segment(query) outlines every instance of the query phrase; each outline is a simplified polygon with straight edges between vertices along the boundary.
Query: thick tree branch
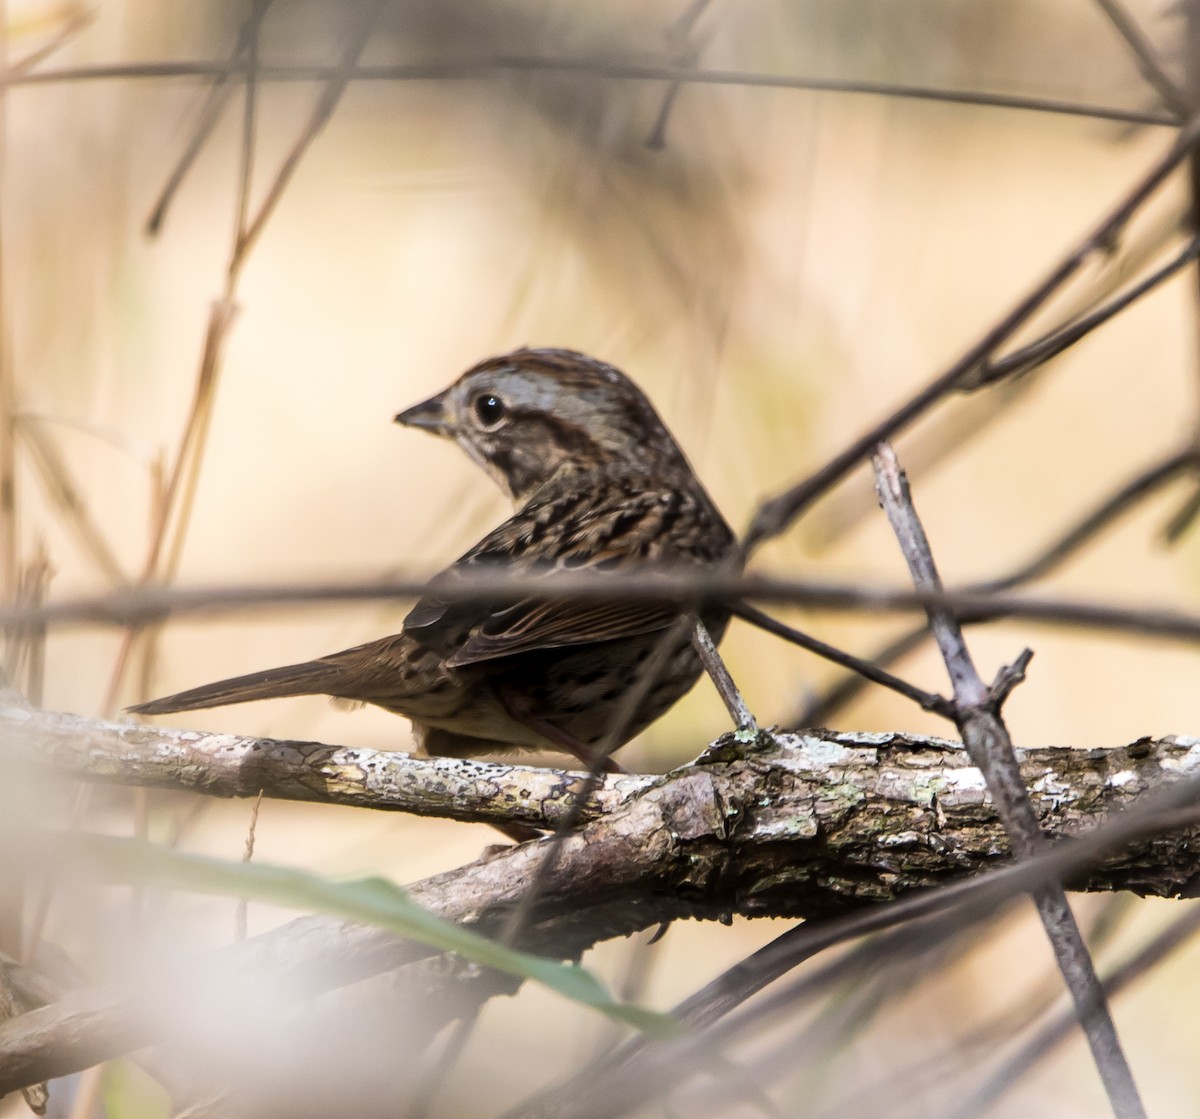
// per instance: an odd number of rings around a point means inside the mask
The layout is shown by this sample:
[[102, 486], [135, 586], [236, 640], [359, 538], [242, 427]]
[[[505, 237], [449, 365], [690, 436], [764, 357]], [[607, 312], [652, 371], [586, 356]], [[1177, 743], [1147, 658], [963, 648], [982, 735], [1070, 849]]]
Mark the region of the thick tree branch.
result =
[[[683, 917], [717, 918], [730, 914], [823, 917], [954, 881], [1007, 862], [1004, 832], [987, 800], [982, 776], [955, 742], [899, 736], [820, 733], [725, 736], [694, 764], [662, 777], [606, 776], [586, 809], [587, 825], [567, 838], [521, 942], [528, 949], [570, 956], [601, 940]], [[51, 773], [79, 779], [191, 789], [214, 795], [266, 795], [417, 810], [464, 819], [499, 819], [551, 826], [567, 807], [580, 774], [275, 741], [116, 725], [11, 706], [0, 709], [0, 762], [9, 781]], [[188, 965], [188, 984], [148, 974], [145, 991], [82, 991], [0, 1026], [0, 1092], [58, 1075], [148, 1042], [179, 1039], [179, 1022], [164, 1023], [157, 1007], [187, 1008], [201, 990], [208, 1003], [239, 990], [246, 977], [268, 977], [292, 998], [339, 987], [428, 956], [432, 951], [376, 929], [311, 915]], [[1045, 749], [1024, 753], [1022, 770], [1044, 830], [1053, 837], [1084, 830], [1165, 781], [1200, 776], [1200, 746], [1194, 740], [1169, 738], [1109, 750]], [[495, 934], [520, 901], [545, 845], [535, 841], [414, 885], [413, 898], [438, 915]], [[1163, 895], [1191, 894], [1200, 828], [1193, 818], [1185, 830], [1154, 836], [1108, 857], [1073, 884], [1086, 889], [1125, 889]], [[30, 840], [2, 848], [35, 872], [48, 849]]]
[[[27, 766], [83, 780], [139, 787], [189, 790], [216, 797], [255, 797], [261, 789], [269, 798], [367, 807], [483, 823], [522, 823], [552, 829], [569, 811], [585, 775], [532, 766], [516, 766], [442, 758], [418, 759], [402, 753], [340, 747], [313, 742], [266, 739], [104, 721], [11, 705], [0, 705], [0, 763], [10, 775]], [[590, 820], [655, 782], [653, 777], [625, 777], [618, 786], [601, 785], [583, 815]]]
[[[690, 902], [665, 916], [719, 916], [731, 902], [745, 914], [813, 916], [887, 898], [996, 865], [1007, 858], [1004, 833], [987, 798], [983, 778], [956, 741], [901, 734], [857, 734], [820, 731], [723, 736], [692, 765], [666, 775], [606, 775], [583, 810], [583, 823], [610, 825], [649, 797], [695, 816], [702, 834], [721, 845], [723, 890], [693, 889]], [[257, 796], [378, 808], [484, 823], [511, 822], [552, 829], [570, 809], [583, 773], [456, 759], [426, 759], [398, 753], [114, 723], [11, 705], [0, 706], [0, 764], [9, 783], [34, 774], [121, 785], [189, 790], [217, 797]], [[1169, 737], [1108, 749], [1043, 748], [1021, 752], [1022, 773], [1043, 829], [1053, 837], [1091, 827], [1165, 780], [1200, 776], [1200, 743], [1191, 738]], [[1177, 895], [1200, 867], [1177, 835], [1132, 852], [1096, 871], [1083, 888], [1132, 890], [1144, 894]], [[757, 880], [774, 862], [787, 866], [791, 882], [777, 897]], [[640, 854], [629, 871], [629, 881], [647, 886], [651, 864]], [[679, 870], [680, 831], [674, 848], [658, 870], [664, 881]]]

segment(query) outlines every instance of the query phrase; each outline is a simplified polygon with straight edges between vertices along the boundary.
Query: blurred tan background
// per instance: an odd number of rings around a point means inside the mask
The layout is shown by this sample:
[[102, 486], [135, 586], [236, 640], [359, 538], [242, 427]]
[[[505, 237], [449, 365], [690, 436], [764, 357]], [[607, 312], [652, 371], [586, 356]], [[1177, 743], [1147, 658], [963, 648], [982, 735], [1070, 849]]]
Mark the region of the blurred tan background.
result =
[[[681, 90], [667, 122], [665, 150], [647, 147], [666, 85], [566, 73], [481, 71], [471, 78], [353, 83], [302, 163], [242, 272], [176, 582], [208, 585], [425, 575], [450, 561], [508, 513], [503, 499], [456, 448], [391, 425], [393, 413], [445, 386], [479, 358], [524, 344], [578, 347], [619, 365], [647, 390], [734, 527], [743, 529], [758, 502], [804, 476], [951, 361], [1032, 286], [1170, 143], [1170, 131], [1068, 116], [831, 93], [696, 85]], [[17, 85], [7, 98], [3, 185], [4, 302], [18, 410], [55, 448], [128, 579], [137, 578], [149, 545], [156, 462], [172, 463], [195, 385], [209, 303], [222, 292], [234, 226], [242, 98], [234, 94], [153, 239], [142, 226], [194, 129], [206, 86], [194, 78], [121, 79]], [[1195, 421], [1195, 276], [1187, 272], [1044, 370], [967, 447], [912, 475], [915, 493], [948, 583], [1002, 574], [1137, 469], [1185, 438]], [[1098, 8], [1041, 1], [946, 3], [712, 3], [690, 33], [705, 68], [888, 81], [1049, 97], [1138, 110], [1155, 102]], [[1037, 657], [1007, 711], [1018, 744], [1110, 745], [1197, 727], [1197, 651], [1181, 645], [1009, 624], [976, 631], [970, 639], [985, 678], [1029, 644]], [[461, 4], [389, 6], [362, 59], [376, 64], [540, 54], [671, 61], [682, 4]], [[324, 653], [397, 630], [406, 603], [281, 610], [169, 624], [150, 664], [152, 695]], [[268, 802], [258, 825], [256, 857], [341, 877], [379, 872], [404, 882], [471, 860], [492, 837], [486, 829]], [[1031, 922], [1010, 922], [996, 941], [927, 984], [844, 1055], [829, 1077], [865, 1080], [945, 1042], [1041, 977], [1050, 957]], [[1157, 533], [1187, 492], [1179, 486], [1150, 501], [1047, 583], [1047, 591], [1124, 603], [1198, 607], [1200, 547], [1194, 533], [1167, 551]], [[237, 2], [185, 6], [110, 0], [42, 68], [227, 56], [247, 9]], [[1195, 1114], [1194, 948], [1118, 1003], [1118, 1023], [1155, 1116]], [[590, 1051], [603, 1027], [531, 990], [489, 1010], [466, 1062], [507, 1100]], [[754, 561], [762, 571], [904, 583], [899, 554], [860, 477]], [[311, 698], [188, 714], [189, 727], [405, 750], [412, 744], [403, 719]], [[723, 649], [760, 722], [785, 724], [836, 672], [779, 641], [734, 625]], [[56, 599], [110, 589], [18, 441], [16, 520], [22, 564], [44, 543]], [[783, 927], [740, 923], [733, 928], [674, 926], [639, 1001], [665, 1008]], [[67, 628], [49, 635], [43, 702], [49, 707], [102, 715], [121, 635]], [[342, 47], [347, 8], [279, 1], [263, 23], [263, 62], [332, 62]], [[658, 771], [693, 757], [727, 722], [706, 683], [622, 755], [626, 765]], [[996, 1113], [1086, 1116], [1104, 1108], [1082, 1044], [1075, 1042]], [[259, 199], [315, 101], [311, 82], [261, 87], [253, 199]], [[187, 817], [183, 847], [239, 858], [250, 809], [151, 797], [150, 836]], [[840, 729], [946, 729], [892, 695], [872, 691], [836, 716]], [[10, 59], [50, 42], [81, 9], [9, 0]], [[91, 939], [66, 897], [52, 905], [46, 935], [101, 976], [115, 947]], [[804, 629], [865, 654], [900, 622], [790, 612]], [[232, 935], [233, 906], [180, 901], [192, 934], [217, 944]], [[1173, 914], [1172, 904], [1143, 902], [1128, 913], [1114, 958]], [[130, 796], [109, 791], [92, 799], [93, 824], [129, 831]], [[1183, 210], [1177, 183], [1130, 243], [1152, 242]], [[927, 650], [902, 663], [904, 675], [944, 691], [938, 659]], [[616, 983], [633, 949], [623, 943], [598, 950], [593, 965]], [[1178, 30], [1157, 4], [1132, 9], [1165, 45]], [[1120, 257], [1075, 285], [1080, 298], [1121, 271]], [[784, 1084], [785, 1113], [802, 1114], [811, 1084]], [[902, 460], [946, 433], [922, 428], [899, 444]], [[121, 706], [144, 698], [132, 667], [118, 693]], [[252, 930], [283, 916], [251, 906]]]

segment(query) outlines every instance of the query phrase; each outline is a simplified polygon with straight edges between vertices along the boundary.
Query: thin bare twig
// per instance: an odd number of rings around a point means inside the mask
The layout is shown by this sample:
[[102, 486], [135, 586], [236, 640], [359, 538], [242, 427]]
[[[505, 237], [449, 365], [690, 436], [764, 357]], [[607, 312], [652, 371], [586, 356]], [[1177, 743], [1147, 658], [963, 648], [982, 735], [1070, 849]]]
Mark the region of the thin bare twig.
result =
[[[952, 681], [959, 729], [973, 762], [982, 770], [1016, 857], [1026, 859], [1040, 852], [1045, 840], [1000, 713], [1001, 698], [996, 687], [989, 689], [978, 675], [957, 620], [950, 611], [934, 608], [929, 611], [930, 626]], [[1043, 887], [1033, 896], [1115, 1114], [1122, 1119], [1141, 1119], [1144, 1110], [1092, 961], [1061, 886]], [[879, 495], [918, 589], [939, 590], [941, 585], [928, 541], [911, 500], [907, 484], [891, 447], [883, 443], [872, 456]]]
[[707, 629], [699, 618], [693, 616], [691, 639], [694, 648], [723, 702], [736, 728], [740, 730], [757, 731], [757, 723], [719, 653]]
[[[853, 679], [861, 686], [872, 682], [892, 690], [917, 703], [924, 709], [952, 718], [952, 706], [944, 697], [926, 691], [884, 670], [880, 665], [887, 662], [881, 656], [870, 661], [863, 660], [815, 638], [768, 615], [754, 607], [742, 603], [734, 606], [733, 613], [749, 623], [850, 670], [854, 674]], [[813, 719], [805, 717], [796, 725], [812, 725]]]
[[[202, 441], [207, 425], [205, 418], [210, 412], [216, 373], [216, 358], [220, 338], [225, 335], [236, 313], [236, 307], [220, 299], [211, 305], [201, 365], [176, 455], [156, 509], [146, 556], [138, 582], [141, 587], [151, 586], [158, 579], [160, 563], [177, 500], [189, 469], [199, 461], [192, 448]], [[159, 619], [132, 619], [123, 637], [111, 672], [104, 705], [106, 712], [114, 709], [142, 626]]]
[[[814, 726], [826, 724], [832, 716], [863, 693], [869, 679], [854, 666], [846, 666], [852, 669], [844, 677], [816, 695], [805, 698], [794, 716], [785, 721], [798, 726]], [[881, 672], [924, 644], [929, 635], [928, 624], [919, 623], [875, 651], [865, 663], [871, 665], [874, 671]], [[950, 703], [942, 697], [946, 713], [950, 713]]]
[[[925, 611], [930, 606], [945, 607], [960, 615], [1020, 619], [1042, 624], [1068, 626], [1191, 643], [1200, 642], [1200, 616], [1166, 608], [1131, 608], [1095, 601], [1008, 594], [993, 595], [967, 590], [919, 592], [914, 589], [711, 572], [649, 573], [643, 575], [594, 577], [584, 573], [557, 573], [537, 579], [497, 573], [476, 578], [465, 575], [452, 588], [456, 602], [495, 602], [516, 593], [587, 601], [610, 598], [615, 592], [634, 601], [676, 599], [687, 604], [724, 603], [732, 608], [742, 600], [799, 605], [828, 611], [873, 613]], [[239, 610], [277, 607], [286, 604], [325, 605], [331, 603], [418, 598], [428, 587], [425, 579], [398, 579], [389, 581], [198, 588], [135, 587], [98, 597], [0, 608], [0, 632], [32, 624], [141, 626], [160, 623], [173, 616], [210, 617]]]
[[300, 135], [282, 162], [253, 217], [248, 217], [257, 100], [255, 90], [260, 71], [256, 42], [270, 0], [255, 0], [258, 17], [250, 28], [252, 42], [245, 63], [248, 86], [244, 122], [237, 216], [234, 242], [227, 267], [225, 288], [222, 298], [213, 304], [195, 395], [175, 469], [167, 488], [166, 507], [174, 513], [175, 531], [171, 539], [163, 574], [168, 582], [178, 569], [199, 481], [201, 463], [211, 419], [217, 381], [223, 364], [225, 346], [235, 317], [238, 280], [251, 251], [274, 212], [304, 156], [331, 117], [347, 85], [346, 70], [356, 62], [366, 44], [385, 0], [368, 0], [350, 32], [339, 65], [325, 85]]
[[[1017, 1004], [1003, 1009], [983, 1022], [957, 1034], [938, 1050], [921, 1052], [917, 1059], [900, 1067], [887, 1069], [874, 1083], [846, 1085], [846, 1092], [814, 1113], [814, 1119], [829, 1119], [846, 1114], [867, 1115], [886, 1107], [886, 1101], [893, 1098], [920, 1099], [923, 1093], [939, 1090], [961, 1096], [959, 1078], [973, 1075], [975, 1069], [1014, 1037], [1026, 1033], [1063, 998], [1062, 985], [1056, 971], [1039, 980], [1036, 988], [1023, 996]], [[1108, 942], [1115, 927], [1131, 910], [1134, 899], [1128, 895], [1115, 894], [1103, 902], [1099, 918], [1092, 921], [1085, 934], [1095, 953]], [[973, 942], [964, 936], [958, 940], [968, 951], [980, 947], [985, 938], [1004, 926], [997, 922], [981, 927]], [[1075, 1018], [1072, 1011], [1068, 1018], [1070, 1028], [1075, 1029]]]
[[976, 377], [971, 378], [971, 385], [983, 385], [1024, 374], [1060, 355], [1197, 259], [1200, 254], [1200, 236], [1192, 238], [1173, 258], [1139, 282], [1075, 321], [1057, 328], [1013, 353], [998, 359], [983, 362]]
[[233, 248], [228, 269], [230, 286], [226, 296], [231, 296], [237, 264], [247, 234], [256, 142], [258, 91], [259, 46], [261, 26], [272, 0], [253, 0], [241, 40], [245, 42], [244, 52], [249, 66], [245, 81], [244, 104], [238, 197], [235, 214]]
[[22, 415], [16, 428], [30, 452], [30, 460], [39, 470], [44, 484], [69, 528], [73, 529], [85, 552], [112, 586], [123, 586], [128, 580], [102, 528], [97, 524], [67, 467], [50, 434], [34, 419]]
[[1189, 446], [1170, 453], [1132, 476], [1038, 553], [1007, 575], [970, 584], [970, 590], [980, 593], [1000, 593], [1041, 578], [1053, 571], [1119, 518], [1178, 476], [1200, 470], [1200, 456], [1195, 448]]
[[[147, 583], [158, 578], [170, 582], [181, 559], [197, 487], [226, 342], [235, 317], [237, 282], [252, 247], [262, 232], [303, 157], [332, 114], [346, 86], [346, 70], [356, 62], [369, 37], [383, 0], [372, 0], [359, 15], [342, 54], [340, 65], [333, 71], [301, 133], [281, 165], [253, 218], [247, 218], [253, 149], [255, 109], [254, 83], [259, 72], [256, 43], [269, 0], [256, 0], [247, 29], [249, 41], [245, 59], [230, 64], [250, 79], [243, 128], [242, 161], [235, 237], [228, 264], [223, 296], [213, 302], [193, 398], [176, 458], [163, 494], [162, 513], [155, 526], [141, 581]], [[110, 681], [108, 700], [114, 704], [140, 633], [131, 628], [123, 640]]]
[[[710, 1026], [784, 975], [825, 950], [939, 910], [950, 903], [948, 892], [944, 890], [824, 921], [811, 921], [796, 925], [671, 1008], [670, 1015], [695, 1032]], [[658, 1044], [641, 1034], [597, 1057], [567, 1080], [528, 1096], [501, 1118], [520, 1119], [565, 1113], [572, 1105], [614, 1077], [622, 1077], [625, 1070], [654, 1054]]]
[[[32, 704], [38, 706], [43, 702], [46, 627], [34, 624], [16, 630], [10, 636], [6, 657], [5, 674], [13, 685], [20, 687], [22, 695]], [[35, 603], [45, 601], [48, 586], [54, 572], [44, 541], [38, 539], [33, 557], [19, 570], [16, 596], [19, 603]]]
[[[925, 420], [919, 440], [912, 441], [907, 450], [910, 468], [924, 476], [1026, 398], [1033, 382], [1021, 379], [1060, 356], [1150, 292], [1154, 291], [1195, 260], [1200, 248], [1195, 238], [1167, 262], [1123, 290], [1115, 269], [1107, 269], [1107, 278], [1090, 286], [1095, 294], [1073, 299], [1071, 308], [1053, 328], [1013, 352], [984, 362], [975, 372], [965, 377], [957, 388], [964, 394], [972, 393], [971, 399], [959, 401], [942, 416], [932, 412]], [[873, 492], [865, 484], [844, 487], [827, 495], [823, 505], [814, 512], [813, 528], [827, 543], [873, 512], [877, 504]], [[1141, 274], [1156, 259], [1163, 246], [1177, 237], [1178, 217], [1157, 219], [1154, 229], [1121, 252], [1122, 264]], [[981, 395], [973, 391], [1003, 381], [996, 391]]]
[[[259, 80], [270, 82], [300, 82], [327, 81], [344, 73], [349, 81], [472, 80], [504, 73], [577, 73], [600, 79], [761, 88], [874, 96], [1044, 113], [1109, 121], [1117, 123], [1175, 128], [1180, 123], [1174, 115], [1159, 111], [1130, 110], [1057, 99], [939, 88], [908, 84], [765, 74], [749, 71], [713, 69], [696, 70], [668, 65], [649, 65], [602, 58], [572, 58], [537, 56], [499, 56], [404, 65], [357, 65], [346, 72], [327, 64], [278, 64], [259, 67]], [[160, 80], [166, 78], [216, 78], [223, 75], [240, 76], [249, 69], [243, 61], [201, 60], [176, 62], [122, 63], [41, 71], [10, 78], [9, 85], [24, 85], [113, 80]]]

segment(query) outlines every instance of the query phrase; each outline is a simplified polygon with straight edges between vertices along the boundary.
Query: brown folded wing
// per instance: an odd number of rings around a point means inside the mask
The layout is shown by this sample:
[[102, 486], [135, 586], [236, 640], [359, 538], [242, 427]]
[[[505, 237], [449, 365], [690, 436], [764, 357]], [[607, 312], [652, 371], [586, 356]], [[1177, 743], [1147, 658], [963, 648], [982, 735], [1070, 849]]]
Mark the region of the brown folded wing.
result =
[[683, 489], [647, 488], [643, 479], [607, 479], [582, 493], [577, 485], [560, 498], [536, 499], [431, 582], [430, 590], [405, 619], [405, 633], [430, 648], [438, 649], [452, 668], [534, 651], [604, 642], [663, 630], [679, 615], [678, 604], [644, 599], [549, 599], [534, 596], [490, 602], [457, 600], [449, 593], [460, 573], [475, 577], [495, 566], [498, 584], [506, 574], [533, 575], [569, 571], [612, 575], [714, 561], [733, 540], [714, 543], [711, 505]]

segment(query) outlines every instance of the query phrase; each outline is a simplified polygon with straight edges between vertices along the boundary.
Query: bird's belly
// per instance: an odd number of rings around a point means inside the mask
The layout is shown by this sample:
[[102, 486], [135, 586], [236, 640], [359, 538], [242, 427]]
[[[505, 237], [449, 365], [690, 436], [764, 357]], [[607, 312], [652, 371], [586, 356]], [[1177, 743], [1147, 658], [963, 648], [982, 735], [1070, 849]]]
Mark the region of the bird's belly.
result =
[[475, 689], [452, 715], [441, 717], [412, 716], [418, 738], [424, 746], [426, 737], [421, 728], [435, 728], [461, 738], [481, 740], [476, 750], [483, 752], [494, 746], [508, 746], [535, 749], [554, 749], [553, 745], [531, 728], [513, 719], [487, 685]]

